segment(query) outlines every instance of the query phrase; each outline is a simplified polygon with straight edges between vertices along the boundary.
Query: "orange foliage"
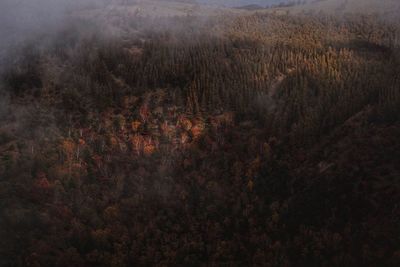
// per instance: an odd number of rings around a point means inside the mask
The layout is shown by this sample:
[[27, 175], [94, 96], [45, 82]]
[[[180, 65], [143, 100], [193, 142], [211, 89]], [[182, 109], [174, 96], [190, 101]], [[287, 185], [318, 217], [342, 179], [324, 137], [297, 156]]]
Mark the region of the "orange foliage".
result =
[[132, 144], [132, 149], [135, 153], [139, 155], [141, 153], [143, 145], [143, 140], [144, 142], [142, 135], [136, 134], [130, 138], [131, 146]]
[[110, 137], [109, 141], [111, 146], [114, 147], [118, 146], [118, 142], [119, 143], [117, 138], [113, 136], [110, 136]]
[[149, 156], [153, 154], [156, 150], [155, 142], [150, 138], [146, 138], [146, 140], [144, 140], [144, 146], [143, 151], [146, 156]]
[[234, 113], [232, 112], [224, 112], [223, 114], [216, 116], [215, 115], [214, 122], [214, 126], [218, 126], [216, 127], [223, 126], [233, 126], [234, 124]]
[[76, 148], [76, 146], [73, 141], [69, 139], [65, 139], [62, 143], [62, 148], [66, 155], [70, 158], [72, 157]]
[[84, 145], [87, 143], [81, 138], [79, 140], [79, 145], [83, 146]]
[[192, 122], [187, 118], [183, 116], [180, 116], [179, 121], [180, 126], [186, 131], [189, 131], [192, 127]]
[[147, 120], [149, 116], [149, 108], [147, 104], [143, 104], [140, 108], [139, 112], [140, 114], [140, 116], [143, 122], [147, 121]]
[[191, 129], [191, 133], [193, 137], [194, 140], [196, 140], [200, 138], [204, 130], [201, 126], [197, 125], [195, 126]]
[[172, 138], [172, 136], [174, 133], [174, 129], [173, 127], [169, 125], [167, 121], [166, 121], [162, 123], [160, 127], [162, 134], [168, 138]]
[[180, 140], [181, 144], [186, 144], [190, 142], [190, 138], [189, 135], [185, 132], [184, 131], [181, 135], [181, 136]]
[[140, 126], [141, 126], [141, 122], [136, 120], [131, 123], [131, 127], [134, 132], [137, 132]]
[[38, 179], [35, 184], [37, 188], [43, 189], [46, 190], [50, 188], [51, 186], [51, 185], [47, 178], [45, 176], [44, 178]]
[[191, 129], [191, 133], [194, 140], [197, 140], [202, 136], [206, 126], [205, 127], [205, 123], [202, 120], [198, 119], [196, 119], [192, 122], [194, 122], [194, 126]]

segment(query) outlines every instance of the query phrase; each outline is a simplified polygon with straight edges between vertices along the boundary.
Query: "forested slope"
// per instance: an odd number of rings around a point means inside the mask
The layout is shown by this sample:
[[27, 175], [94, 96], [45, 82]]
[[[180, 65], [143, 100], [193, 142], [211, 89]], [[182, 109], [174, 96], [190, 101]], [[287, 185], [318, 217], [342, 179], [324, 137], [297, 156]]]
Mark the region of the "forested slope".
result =
[[344, 14], [353, 14], [372, 15], [388, 20], [393, 20], [399, 23], [400, 2], [396, 0], [326, 0], [311, 0], [307, 1], [304, 1], [297, 4], [282, 8], [277, 8], [282, 10], [296, 13], [300, 12], [313, 12], [317, 13], [322, 12], [331, 14], [335, 14], [336, 16], [340, 16]]
[[400, 194], [399, 157], [400, 59], [395, 26], [370, 18], [367, 24], [364, 17], [348, 17], [339, 20], [325, 15], [312, 16], [260, 14], [210, 17], [206, 20], [196, 17], [152, 17], [135, 14], [121, 22], [127, 29], [118, 36], [87, 34], [91, 30], [72, 25], [44, 42], [31, 41], [8, 55], [9, 68], [2, 70], [0, 124], [0, 238], [0, 266], [305, 266], [397, 266], [400, 262], [398, 203]]

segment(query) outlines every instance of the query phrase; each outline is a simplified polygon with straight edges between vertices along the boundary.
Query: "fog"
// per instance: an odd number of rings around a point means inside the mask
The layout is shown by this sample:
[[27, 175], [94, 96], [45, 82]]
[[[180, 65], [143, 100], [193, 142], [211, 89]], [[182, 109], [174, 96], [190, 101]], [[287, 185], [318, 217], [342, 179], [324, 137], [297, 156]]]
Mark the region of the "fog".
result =
[[3, 37], [1, 42], [4, 42], [4, 37], [7, 39], [14, 37], [18, 34], [28, 35], [33, 31], [39, 31], [53, 29], [59, 25], [65, 17], [64, 16], [67, 9], [66, 1], [56, 0], [52, 1], [48, 0], [34, 0], [30, 1], [24, 0], [21, 1], [5, 0], [0, 3], [0, 32]]
[[197, 0], [198, 3], [206, 4], [219, 5], [234, 7], [236, 7], [248, 5], [258, 5], [263, 7], [284, 2], [287, 2], [287, 0]]
[[2, 37], [0, 42], [3, 44], [11, 39], [22, 38], [27, 38], [33, 33], [37, 33], [54, 31], [66, 22], [68, 13], [74, 10], [84, 8], [98, 4], [98, 5], [105, 2], [102, 0], [2, 0], [0, 3], [0, 34]]
[[[103, 8], [108, 5], [108, 10], [113, 10], [112, 6], [119, 4], [133, 4], [137, 2], [145, 3], [148, 1], [154, 3], [150, 11], [151, 13], [156, 6], [160, 11], [164, 6], [156, 4], [155, 0], [0, 0], [0, 66], [9, 49], [25, 43], [30, 39], [35, 38], [40, 38], [41, 34], [48, 36], [74, 21], [70, 15], [75, 11], [81, 11], [87, 9]], [[318, 1], [310, 0], [309, 2], [313, 2], [311, 10], [321, 10], [326, 11], [343, 9], [343, 12], [359, 12], [360, 6], [377, 11], [384, 10], [381, 14], [385, 14], [386, 18], [398, 17], [398, 11], [392, 7], [400, 6], [396, 1], [391, 1], [367, 0], [364, 5], [362, 0], [334, 0]], [[239, 6], [255, 4], [262, 6], [267, 6], [284, 2], [297, 2], [286, 0], [187, 0], [181, 2], [198, 3], [222, 6]], [[102, 17], [105, 13], [98, 12], [98, 16]], [[157, 0], [162, 2], [174, 0]], [[100, 32], [105, 29], [95, 29]], [[114, 27], [113, 30], [117, 31], [118, 29]], [[120, 10], [124, 10], [123, 6]]]
[[[48, 40], [50, 35], [52, 39], [59, 30], [71, 22], [70, 17], [67, 15], [75, 9], [86, 8], [89, 4], [93, 4], [93, 0], [86, 0], [82, 1], [76, 0], [0, 0], [0, 73], [1, 77], [0, 84], [0, 120], [5, 121], [14, 122], [12, 127], [7, 131], [11, 131], [15, 134], [41, 134], [46, 131], [35, 129], [31, 129], [29, 122], [34, 121], [33, 115], [37, 114], [38, 110], [33, 104], [20, 104], [11, 102], [9, 92], [5, 90], [3, 76], [10, 68], [20, 70], [20, 61], [23, 60], [26, 54], [35, 53], [38, 46], [43, 46]], [[36, 47], [32, 48], [24, 48], [34, 42]], [[54, 128], [49, 119], [50, 128]], [[50, 116], [52, 112], [48, 112]], [[35, 51], [30, 50], [35, 49]]]

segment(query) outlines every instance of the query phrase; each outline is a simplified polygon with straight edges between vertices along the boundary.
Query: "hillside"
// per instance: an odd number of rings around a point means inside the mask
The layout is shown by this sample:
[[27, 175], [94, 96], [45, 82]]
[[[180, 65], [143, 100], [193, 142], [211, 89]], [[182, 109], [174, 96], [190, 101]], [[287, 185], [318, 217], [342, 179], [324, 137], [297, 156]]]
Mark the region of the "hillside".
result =
[[[87, 9], [78, 13], [82, 16], [87, 16], [88, 18], [97, 17], [106, 17], [113, 14], [116, 17], [121, 19], [124, 17], [138, 16], [145, 17], [163, 17], [186, 16], [202, 16], [223, 15], [226, 13], [234, 12], [236, 11], [228, 8], [214, 6], [200, 5], [193, 1], [162, 0], [136, 0], [134, 1], [130, 1], [122, 2], [125, 4], [115, 3], [112, 2], [104, 7], [100, 7], [95, 9]], [[119, 16], [122, 15], [122, 18]]]
[[336, 267], [350, 266], [400, 266], [400, 209], [400, 142], [400, 54], [398, 25], [370, 16], [355, 14], [348, 16], [327, 16], [323, 14], [257, 12], [194, 4], [190, 1], [136, 0], [93, 5], [68, 10], [58, 28], [42, 27], [40, 33], [25, 25], [23, 35], [2, 53], [0, 75], [0, 266], [86, 267], [171, 266], [301, 266]]
[[[123, 4], [117, 3], [110, 3], [103, 7], [89, 8], [72, 12], [72, 16], [86, 23], [94, 23], [105, 31], [111, 35], [118, 36], [124, 35], [128, 38], [150, 28], [162, 28], [175, 27], [179, 25], [171, 25], [175, 20], [171, 18], [188, 17], [192, 18], [191, 24], [195, 29], [197, 24], [206, 24], [209, 18], [233, 16], [242, 14], [246, 11], [232, 9], [219, 6], [200, 5], [189, 1], [163, 0], [136, 0], [134, 1], [127, 1]], [[182, 29], [185, 28], [185, 25], [180, 25]], [[148, 23], [142, 23], [145, 19]], [[162, 20], [166, 23], [158, 23]]]
[[400, 12], [400, 2], [396, 0], [329, 0], [311, 0], [307, 2], [307, 3], [284, 9], [285, 10], [289, 10], [293, 12], [307, 11], [320, 12], [324, 12], [334, 14], [356, 13], [369, 14], [379, 14], [384, 18], [397, 19]]
[[281, 2], [284, 2], [285, 0], [234, 0], [196, 0], [197, 3], [204, 4], [217, 6], [234, 7], [239, 7], [249, 5], [256, 5], [262, 7], [271, 6], [269, 5], [277, 4]]

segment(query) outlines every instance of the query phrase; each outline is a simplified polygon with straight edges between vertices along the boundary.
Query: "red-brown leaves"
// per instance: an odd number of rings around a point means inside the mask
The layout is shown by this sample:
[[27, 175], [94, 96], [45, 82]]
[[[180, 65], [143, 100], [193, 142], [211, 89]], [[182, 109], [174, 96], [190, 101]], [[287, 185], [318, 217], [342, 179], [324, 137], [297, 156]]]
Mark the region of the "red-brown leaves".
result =
[[192, 123], [189, 119], [182, 115], [181, 115], [179, 119], [178, 118], [179, 123], [184, 130], [189, 132], [192, 127]]
[[131, 146], [132, 144], [132, 149], [135, 154], [140, 155], [141, 152], [143, 147], [143, 139], [142, 135], [136, 134], [130, 138]]
[[136, 120], [131, 123], [131, 128], [133, 132], [137, 132], [142, 123], [140, 121]]
[[149, 107], [147, 103], [143, 104], [140, 108], [139, 113], [142, 121], [145, 122], [147, 121], [150, 114]]
[[157, 145], [155, 141], [150, 137], [146, 137], [144, 140], [143, 147], [143, 151], [144, 155], [149, 156], [153, 154], [156, 150], [156, 145]]
[[51, 185], [47, 178], [45, 173], [41, 172], [37, 175], [37, 178], [35, 182], [35, 186], [40, 189], [45, 190], [46, 190], [50, 189]]

